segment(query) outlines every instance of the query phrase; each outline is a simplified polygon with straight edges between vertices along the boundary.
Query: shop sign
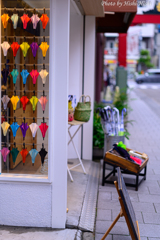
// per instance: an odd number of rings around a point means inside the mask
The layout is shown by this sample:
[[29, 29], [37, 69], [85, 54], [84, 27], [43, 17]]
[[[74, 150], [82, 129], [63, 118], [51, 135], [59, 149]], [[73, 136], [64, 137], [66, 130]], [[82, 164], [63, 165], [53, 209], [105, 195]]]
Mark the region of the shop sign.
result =
[[137, 0], [102, 0], [102, 2], [101, 3], [104, 8], [104, 12], [136, 12], [137, 10]]
[[128, 55], [132, 55], [136, 56], [139, 55], [139, 35], [137, 34], [133, 34], [135, 35], [128, 34], [127, 41], [127, 51]]

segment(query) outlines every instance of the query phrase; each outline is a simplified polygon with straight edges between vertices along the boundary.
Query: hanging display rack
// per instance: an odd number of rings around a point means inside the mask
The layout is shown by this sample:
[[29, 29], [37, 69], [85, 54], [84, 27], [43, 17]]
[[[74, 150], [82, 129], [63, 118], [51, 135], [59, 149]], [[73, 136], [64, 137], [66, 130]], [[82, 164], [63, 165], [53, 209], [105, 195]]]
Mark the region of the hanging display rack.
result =
[[[23, 65], [29, 66], [33, 66], [33, 64], [26, 64], [25, 62], [25, 64], [11, 63], [1, 63], [1, 65], [5, 65], [14, 66], [15, 64], [19, 66], [25, 66]], [[43, 66], [43, 64], [35, 64], [35, 66]], [[45, 66], [47, 65], [48, 66], [50, 65], [46, 63]]]
[[[8, 145], [14, 145], [14, 141], [13, 143], [5, 142], [0, 142], [5, 145], [5, 144]], [[24, 143], [16, 143], [16, 145], [24, 145]], [[33, 143], [32, 144], [30, 143], [25, 143], [25, 145], [31, 145], [32, 147]], [[42, 145], [42, 143], [37, 143], [39, 144], [35, 143], [33, 144], [36, 145]], [[45, 145], [48, 145], [48, 143], [45, 143]]]
[[[9, 92], [16, 92], [14, 91], [19, 92], [24, 92], [25, 91], [25, 93], [33, 93], [34, 91], [36, 92], [34, 93], [39, 92], [43, 93], [44, 90], [33, 90], [35, 91], [30, 90], [15, 90], [17, 89], [13, 90], [8, 89], [10, 90], [5, 89], [7, 90], [1, 90], [1, 92], [6, 92], [4, 91]], [[45, 93], [50, 91], [46, 90], [45, 89]]]
[[[7, 10], [5, 11], [9, 10], [7, 11], [13, 11], [13, 13], [15, 9], [18, 11], [24, 11], [24, 8], [14, 8], [16, 9], [12, 8], [1, 8], [1, 10]], [[34, 9], [32, 8], [25, 8], [26, 11], [32, 11], [32, 13]], [[40, 11], [44, 11], [44, 8], [37, 8], [34, 10]], [[45, 8], [45, 11], [49, 11], [51, 9], [49, 8]]]
[[[1, 36], [1, 38], [13, 38], [20, 39], [24, 39], [24, 36]], [[26, 39], [31, 39], [35, 38], [40, 39], [44, 37], [44, 36], [25, 36]], [[45, 38], [46, 40], [46, 38], [49, 39], [49, 36], [45, 36]]]
[[[33, 118], [38, 119], [42, 119], [43, 121], [43, 118], [41, 117], [25, 117], [25, 119], [32, 119], [33, 121]], [[5, 117], [8, 119], [13, 119], [15, 116], [10, 117], [10, 116]], [[24, 119], [24, 117], [16, 117], [16, 119]], [[50, 119], [47, 117], [45, 117], [45, 119]], [[2, 116], [0, 117], [4, 117], [6, 116]]]

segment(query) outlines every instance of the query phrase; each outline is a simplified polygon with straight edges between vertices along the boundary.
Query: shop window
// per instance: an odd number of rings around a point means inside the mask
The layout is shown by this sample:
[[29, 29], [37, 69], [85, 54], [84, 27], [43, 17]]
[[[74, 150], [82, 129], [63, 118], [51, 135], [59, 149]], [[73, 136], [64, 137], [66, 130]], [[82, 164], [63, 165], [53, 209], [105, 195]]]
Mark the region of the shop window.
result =
[[48, 177], [48, 143], [49, 121], [49, 36], [50, 0], [42, 1], [43, 0], [34, 1], [7, 1], [1, 0], [1, 7], [1, 80], [1, 147], [0, 176], [17, 176], [18, 173], [24, 177], [31, 174], [37, 176]]

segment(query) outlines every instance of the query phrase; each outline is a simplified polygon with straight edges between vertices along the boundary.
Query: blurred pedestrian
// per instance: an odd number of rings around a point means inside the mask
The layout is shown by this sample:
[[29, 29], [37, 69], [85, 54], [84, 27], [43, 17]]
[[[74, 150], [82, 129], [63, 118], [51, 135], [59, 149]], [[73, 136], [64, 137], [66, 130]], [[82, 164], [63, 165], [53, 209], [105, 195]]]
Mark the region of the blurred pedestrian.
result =
[[108, 86], [110, 86], [110, 75], [109, 64], [107, 64], [104, 69], [103, 77], [104, 85], [104, 89], [103, 87], [104, 91], [104, 98], [105, 98], [107, 87]]

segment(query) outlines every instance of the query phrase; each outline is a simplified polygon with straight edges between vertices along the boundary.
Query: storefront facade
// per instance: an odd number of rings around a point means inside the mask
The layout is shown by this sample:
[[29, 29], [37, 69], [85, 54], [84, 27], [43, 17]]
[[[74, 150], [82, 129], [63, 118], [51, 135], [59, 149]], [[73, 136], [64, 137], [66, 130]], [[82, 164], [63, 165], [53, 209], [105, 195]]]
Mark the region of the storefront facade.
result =
[[[1, 0], [1, 43], [5, 47], [1, 49], [1, 69], [2, 73], [1, 88], [1, 98], [5, 99], [8, 97], [7, 107], [5, 107], [6, 100], [2, 101], [1, 106], [2, 125], [1, 134], [0, 187], [0, 225], [39, 227], [65, 228], [66, 219], [67, 197], [67, 157], [74, 157], [74, 153], [68, 147], [68, 95], [72, 94], [76, 95], [78, 101], [81, 94], [90, 95], [92, 102], [92, 112], [90, 122], [85, 124], [83, 130], [83, 134], [78, 136], [76, 140], [83, 159], [92, 160], [92, 137], [94, 86], [95, 58], [95, 12], [90, 16], [84, 16], [86, 13], [81, 11], [77, 4], [73, 1], [67, 0], [29, 1], [5, 1]], [[14, 57], [14, 48], [10, 47], [16, 42], [20, 45]], [[34, 47], [30, 44], [37, 43], [39, 48], [36, 52]], [[36, 17], [32, 18], [34, 14], [41, 20], [35, 21]], [[6, 45], [6, 41], [10, 46], [7, 50], [6, 55]], [[49, 18], [46, 23], [46, 15]], [[18, 20], [16, 26], [16, 19], [18, 15]], [[26, 15], [30, 18], [28, 21]]]

